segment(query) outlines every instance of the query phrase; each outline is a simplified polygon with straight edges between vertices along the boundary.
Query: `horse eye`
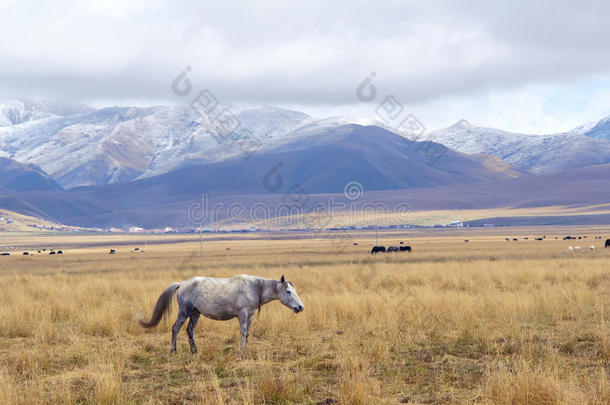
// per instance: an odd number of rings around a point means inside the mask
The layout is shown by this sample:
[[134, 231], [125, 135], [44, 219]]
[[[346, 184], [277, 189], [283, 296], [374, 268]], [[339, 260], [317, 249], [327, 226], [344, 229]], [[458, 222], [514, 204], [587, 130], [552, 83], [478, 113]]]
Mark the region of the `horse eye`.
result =
[[287, 291], [288, 294], [291, 294], [291, 291]]

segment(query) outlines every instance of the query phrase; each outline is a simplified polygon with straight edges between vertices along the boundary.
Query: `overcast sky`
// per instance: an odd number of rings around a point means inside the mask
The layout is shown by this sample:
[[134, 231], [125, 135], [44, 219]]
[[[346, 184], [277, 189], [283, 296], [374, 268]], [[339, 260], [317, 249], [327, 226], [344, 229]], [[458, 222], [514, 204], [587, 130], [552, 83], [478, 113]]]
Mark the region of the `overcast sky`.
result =
[[[558, 132], [610, 114], [610, 1], [413, 1], [264, 1], [254, 7], [250, 1], [187, 1], [171, 2], [115, 0], [109, 1], [44, 2], [0, 0], [0, 98], [49, 97], [81, 101], [98, 106], [112, 105], [189, 103], [189, 96], [179, 97], [171, 92], [171, 81], [188, 66], [192, 69], [187, 76], [195, 91], [209, 89], [225, 104], [290, 106], [320, 117], [340, 114], [353, 119], [375, 120], [375, 107], [386, 97], [392, 95], [430, 129], [450, 125], [464, 117], [473, 124], [531, 133]], [[373, 71], [377, 95], [373, 101], [363, 102], [356, 97], [356, 88]]]

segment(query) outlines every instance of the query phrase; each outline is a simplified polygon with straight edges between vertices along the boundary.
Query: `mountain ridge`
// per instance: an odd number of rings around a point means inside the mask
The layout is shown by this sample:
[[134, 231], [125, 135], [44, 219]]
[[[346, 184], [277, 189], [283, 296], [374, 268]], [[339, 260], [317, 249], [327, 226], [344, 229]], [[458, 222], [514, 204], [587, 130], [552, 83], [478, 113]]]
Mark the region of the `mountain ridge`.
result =
[[[238, 190], [231, 193], [221, 192], [206, 194], [192, 187], [188, 193], [159, 192], [154, 194], [154, 199], [144, 198], [137, 188], [130, 190], [126, 184], [118, 184], [87, 187], [65, 191], [40, 191], [13, 193], [11, 211], [23, 212], [22, 206], [27, 208], [26, 212], [71, 225], [93, 227], [117, 227], [140, 226], [151, 228], [197, 226], [198, 222], [191, 222], [187, 214], [192, 204], [201, 204], [204, 195], [210, 211], [217, 219], [219, 224], [236, 214], [239, 218], [252, 212], [254, 206], [267, 207], [272, 214], [279, 205], [286, 202], [286, 196], [293, 192], [293, 185], [287, 182], [276, 192], [257, 194]], [[610, 164], [575, 169], [566, 172], [535, 176], [525, 176], [497, 181], [449, 185], [415, 189], [365, 190], [357, 201], [348, 199], [343, 193], [310, 193], [305, 185], [299, 192], [305, 191], [304, 212], [308, 212], [318, 203], [327, 207], [332, 199], [333, 204], [356, 204], [356, 209], [369, 205], [383, 204], [390, 209], [404, 203], [416, 211], [459, 209], [469, 210], [491, 208], [525, 208], [559, 206], [589, 206], [597, 204], [608, 204], [608, 191], [610, 187]], [[246, 210], [238, 215], [230, 208], [235, 204]], [[178, 187], [188, 187], [188, 180]], [[41, 201], [46, 202], [44, 207], [38, 206]], [[607, 216], [600, 219], [605, 221]]]
[[4, 189], [6, 192], [15, 191], [52, 190], [62, 190], [62, 188], [46, 173], [40, 168], [33, 164], [24, 164], [8, 158], [0, 157], [0, 188]]
[[[43, 169], [64, 188], [92, 185], [122, 183], [166, 173], [179, 168], [237, 158], [242, 152], [234, 141], [218, 142], [222, 129], [216, 117], [199, 115], [190, 106], [112, 107], [93, 109], [84, 105], [40, 100], [25, 107], [22, 101], [15, 101], [24, 111], [31, 107], [39, 115], [13, 117], [10, 125], [0, 126], [0, 156], [35, 164]], [[606, 117], [595, 124], [586, 124], [562, 134], [542, 135], [517, 134], [492, 128], [477, 127], [464, 119], [449, 127], [414, 137], [418, 141], [432, 141], [466, 154], [485, 154], [503, 159], [521, 173], [526, 171], [535, 174], [551, 173], [591, 165], [608, 163], [610, 154], [610, 118]], [[326, 136], [335, 129], [354, 122], [343, 118], [316, 119], [304, 113], [270, 106], [235, 108], [228, 110], [239, 124], [235, 137], [252, 136], [259, 140], [260, 148], [256, 153], [319, 142], [321, 134]], [[0, 118], [3, 111], [0, 102]]]
[[419, 138], [437, 142], [457, 151], [472, 154], [481, 153], [498, 157], [504, 160], [511, 165], [534, 174], [544, 174], [555, 173], [576, 168], [610, 163], [610, 142], [605, 139], [596, 139], [592, 137], [570, 131], [565, 133], [546, 135], [533, 135], [514, 133], [493, 128], [479, 127], [471, 124], [465, 125], [461, 121], [449, 127], [425, 134]]

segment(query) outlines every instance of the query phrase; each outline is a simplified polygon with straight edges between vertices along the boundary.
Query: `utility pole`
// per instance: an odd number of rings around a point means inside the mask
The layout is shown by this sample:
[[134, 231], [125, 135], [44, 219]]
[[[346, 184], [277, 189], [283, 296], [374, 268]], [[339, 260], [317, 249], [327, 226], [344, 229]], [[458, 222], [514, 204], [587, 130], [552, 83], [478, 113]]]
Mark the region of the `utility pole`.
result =
[[375, 229], [376, 231], [376, 241], [375, 245], [377, 246], [379, 245], [378, 240], [378, 226], [377, 224]]
[[202, 258], [203, 256], [203, 248], [202, 231], [202, 227], [201, 224], [199, 229], [200, 241], [200, 254]]

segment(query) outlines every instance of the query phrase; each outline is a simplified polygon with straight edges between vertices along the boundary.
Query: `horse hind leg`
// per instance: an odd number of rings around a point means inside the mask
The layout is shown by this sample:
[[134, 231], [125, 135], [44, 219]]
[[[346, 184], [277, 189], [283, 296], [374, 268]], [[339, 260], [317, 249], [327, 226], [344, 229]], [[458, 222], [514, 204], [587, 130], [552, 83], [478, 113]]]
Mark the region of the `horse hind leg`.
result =
[[194, 336], [194, 332], [197, 325], [197, 323], [200, 317], [200, 314], [196, 309], [190, 316], [189, 322], [187, 326], [187, 332], [191, 349], [191, 352], [194, 354], [198, 352], [197, 347], [195, 343]]
[[176, 345], [177, 336], [181, 328], [189, 316], [188, 313], [181, 309], [178, 314], [178, 315], [177, 319], [172, 328], [172, 341], [171, 350], [172, 354], [177, 352]]

